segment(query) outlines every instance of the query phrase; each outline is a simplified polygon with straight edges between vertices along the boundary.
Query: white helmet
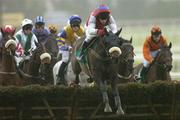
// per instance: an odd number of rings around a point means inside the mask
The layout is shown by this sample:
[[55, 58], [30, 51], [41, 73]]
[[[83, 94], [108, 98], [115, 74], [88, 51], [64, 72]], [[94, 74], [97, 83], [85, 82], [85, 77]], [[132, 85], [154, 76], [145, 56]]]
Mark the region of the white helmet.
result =
[[33, 23], [32, 20], [28, 19], [24, 19], [21, 24], [22, 28], [23, 27], [26, 25], [32, 25], [33, 27]]

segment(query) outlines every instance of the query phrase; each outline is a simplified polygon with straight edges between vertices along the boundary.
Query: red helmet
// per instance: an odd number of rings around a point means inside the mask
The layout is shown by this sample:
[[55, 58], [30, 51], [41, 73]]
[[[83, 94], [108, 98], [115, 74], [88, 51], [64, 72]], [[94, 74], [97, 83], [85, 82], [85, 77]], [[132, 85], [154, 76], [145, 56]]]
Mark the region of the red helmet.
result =
[[154, 35], [160, 35], [161, 34], [161, 30], [159, 26], [155, 25], [154, 25], [151, 30], [151, 34]]
[[16, 30], [14, 26], [10, 25], [6, 25], [2, 28], [2, 32], [7, 33], [14, 33], [15, 31]]

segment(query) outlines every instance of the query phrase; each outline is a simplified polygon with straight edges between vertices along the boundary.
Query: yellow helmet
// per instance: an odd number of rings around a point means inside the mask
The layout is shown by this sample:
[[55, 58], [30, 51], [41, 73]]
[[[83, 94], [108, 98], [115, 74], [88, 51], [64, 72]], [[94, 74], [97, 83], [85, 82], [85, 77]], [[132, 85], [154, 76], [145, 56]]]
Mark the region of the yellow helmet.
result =
[[57, 28], [56, 25], [49, 25], [49, 27], [48, 27], [50, 32], [52, 33], [56, 33], [57, 32]]

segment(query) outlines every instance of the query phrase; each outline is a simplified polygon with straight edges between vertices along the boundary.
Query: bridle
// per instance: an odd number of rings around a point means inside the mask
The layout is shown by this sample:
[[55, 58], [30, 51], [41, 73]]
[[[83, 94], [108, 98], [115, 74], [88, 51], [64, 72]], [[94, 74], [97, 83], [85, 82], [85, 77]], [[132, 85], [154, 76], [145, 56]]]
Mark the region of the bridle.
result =
[[[2, 41], [3, 49], [6, 49], [2, 51], [3, 54], [1, 55], [5, 55], [10, 56], [13, 58], [13, 61], [16, 67], [15, 67], [17, 71], [17, 69], [16, 62], [14, 58], [14, 56], [11, 50], [7, 50], [5, 47], [5, 41], [6, 43], [9, 39], [14, 39], [15, 41], [15, 38], [13, 36], [9, 35], [7, 37], [8, 40], [6, 42], [5, 39], [3, 36]], [[15, 72], [10, 72], [0, 71], [0, 74], [9, 75], [15, 75], [16, 74], [16, 70]], [[6, 32], [6, 34], [7, 34], [7, 33]], [[5, 52], [4, 53], [4, 51], [5, 51]]]

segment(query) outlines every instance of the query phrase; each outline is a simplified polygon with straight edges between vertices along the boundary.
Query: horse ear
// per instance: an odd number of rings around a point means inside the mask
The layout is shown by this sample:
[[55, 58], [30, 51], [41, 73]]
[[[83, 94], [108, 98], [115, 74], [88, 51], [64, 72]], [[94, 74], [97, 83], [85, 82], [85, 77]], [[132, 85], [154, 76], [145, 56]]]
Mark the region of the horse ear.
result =
[[132, 35], [129, 42], [132, 43]]
[[119, 36], [122, 30], [122, 28], [119, 29], [121, 30], [119, 30], [114, 34], [117, 36]]
[[13, 34], [14, 36], [16, 29], [15, 27]]
[[104, 27], [104, 32], [105, 30], [106, 35], [109, 35], [109, 33], [106, 27]]
[[168, 47], [171, 48], [172, 47], [172, 43], [170, 42]]

